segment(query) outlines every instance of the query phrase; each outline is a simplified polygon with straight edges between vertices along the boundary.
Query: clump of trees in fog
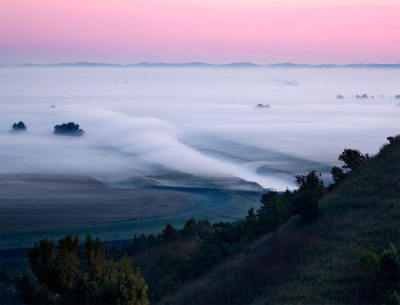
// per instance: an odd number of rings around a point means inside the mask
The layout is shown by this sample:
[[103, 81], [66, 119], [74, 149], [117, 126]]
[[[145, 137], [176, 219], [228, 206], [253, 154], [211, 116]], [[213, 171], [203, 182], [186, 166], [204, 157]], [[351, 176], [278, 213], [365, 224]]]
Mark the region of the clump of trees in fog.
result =
[[[73, 122], [69, 122], [67, 123], [63, 123], [59, 125], [55, 125], [53, 133], [57, 135], [83, 136], [84, 132], [80, 127], [79, 124]], [[12, 126], [11, 132], [17, 132], [26, 131], [27, 127], [23, 121], [19, 121], [18, 123], [14, 123]]]
[[368, 99], [369, 98], [367, 94], [358, 95], [357, 93], [356, 98], [359, 99]]
[[80, 128], [79, 124], [77, 124], [73, 122], [68, 122], [70, 123], [65, 123], [58, 125], [57, 124], [54, 128], [54, 132], [53, 133], [57, 135], [65, 135], [78, 136], [82, 136], [84, 133], [85, 132], [81, 129]]
[[254, 107], [258, 108], [262, 108], [260, 109], [265, 108], [270, 108], [270, 105], [266, 104], [258, 104]]
[[24, 122], [20, 121], [18, 123], [14, 123], [12, 126], [12, 127], [11, 131], [15, 132], [26, 131], [27, 129], [27, 128]]

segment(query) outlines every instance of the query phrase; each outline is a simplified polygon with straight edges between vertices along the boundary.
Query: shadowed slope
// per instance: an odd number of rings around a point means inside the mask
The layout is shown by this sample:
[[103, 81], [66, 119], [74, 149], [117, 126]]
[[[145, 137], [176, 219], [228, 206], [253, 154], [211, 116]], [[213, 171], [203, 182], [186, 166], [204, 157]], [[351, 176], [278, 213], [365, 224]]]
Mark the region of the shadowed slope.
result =
[[366, 304], [376, 302], [368, 297], [360, 265], [360, 258], [369, 251], [380, 252], [392, 242], [395, 246], [400, 246], [400, 144], [392, 144], [384, 147], [379, 154], [359, 170], [352, 174], [321, 200], [321, 215], [315, 222], [303, 223], [297, 215], [281, 227], [278, 232], [266, 235], [254, 242], [239, 255], [225, 262], [199, 280], [186, 285], [180, 292], [164, 301], [168, 304], [341, 304]]

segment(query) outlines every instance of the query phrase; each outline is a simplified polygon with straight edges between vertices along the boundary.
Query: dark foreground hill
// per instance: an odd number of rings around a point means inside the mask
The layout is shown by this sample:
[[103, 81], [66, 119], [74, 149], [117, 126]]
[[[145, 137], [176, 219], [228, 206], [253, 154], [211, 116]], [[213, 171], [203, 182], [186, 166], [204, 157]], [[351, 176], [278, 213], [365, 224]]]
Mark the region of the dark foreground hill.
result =
[[298, 216], [294, 216], [279, 228], [277, 232], [267, 234], [248, 245], [240, 254], [230, 258], [199, 279], [186, 284], [176, 293], [164, 299], [161, 303], [172, 304], [341, 304], [373, 304], [382, 303], [382, 299], [374, 295], [365, 271], [359, 263], [368, 251], [380, 253], [392, 243], [399, 248], [400, 244], [400, 143], [383, 146], [379, 154], [359, 169], [353, 172], [345, 179], [327, 193], [320, 201], [320, 215], [315, 221], [305, 222]]
[[[180, 231], [169, 224], [160, 234], [134, 236], [132, 242], [121, 248], [103, 248], [99, 240], [93, 241], [89, 236], [85, 243], [69, 237], [59, 240], [57, 244], [45, 240], [36, 245], [28, 254], [32, 273], [17, 277], [17, 289], [27, 304], [37, 304], [44, 300], [49, 304], [69, 304], [73, 300], [79, 300], [80, 304], [97, 304], [106, 298], [110, 304], [148, 304], [148, 300], [153, 304], [329, 304], [400, 304], [400, 255], [396, 248], [400, 248], [400, 136], [388, 139], [390, 144], [384, 145], [377, 156], [371, 157], [350, 149], [345, 150], [339, 159], [345, 162], [345, 172], [338, 168], [332, 170], [335, 183], [326, 188], [316, 171], [295, 178], [299, 187], [296, 191], [280, 193], [270, 191], [261, 197], [261, 206], [257, 211], [250, 209], [246, 218], [231, 222], [211, 223], [207, 221], [188, 220]], [[54, 286], [52, 278], [60, 282], [69, 284]], [[10, 299], [16, 300], [12, 290], [8, 288]], [[3, 284], [12, 281], [3, 275]], [[71, 274], [70, 261], [76, 262]], [[133, 272], [130, 263], [138, 270]], [[49, 273], [43, 277], [43, 270]]]

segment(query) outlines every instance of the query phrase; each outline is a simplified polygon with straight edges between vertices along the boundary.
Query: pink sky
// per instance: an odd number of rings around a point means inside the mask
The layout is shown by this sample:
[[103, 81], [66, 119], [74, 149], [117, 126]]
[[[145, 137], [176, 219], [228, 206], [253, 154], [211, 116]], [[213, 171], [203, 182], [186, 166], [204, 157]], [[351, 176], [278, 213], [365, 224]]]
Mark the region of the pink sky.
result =
[[394, 63], [400, 62], [400, 0], [394, 0], [210, 0], [0, 0], [0, 63], [22, 63], [27, 62], [44, 63], [68, 61], [94, 61], [124, 63], [132, 63], [144, 61], [159, 62], [177, 62], [200, 61], [219, 63], [249, 61], [259, 63], [290, 62], [305, 63], [342, 63], [365, 62]]

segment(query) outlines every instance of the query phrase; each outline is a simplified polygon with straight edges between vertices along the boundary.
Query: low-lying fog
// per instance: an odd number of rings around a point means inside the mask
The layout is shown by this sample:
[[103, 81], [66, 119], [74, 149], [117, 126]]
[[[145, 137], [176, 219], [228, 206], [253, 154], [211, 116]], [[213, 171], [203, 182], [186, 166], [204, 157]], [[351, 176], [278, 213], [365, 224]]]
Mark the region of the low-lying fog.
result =
[[[172, 176], [178, 172], [203, 177], [219, 179], [233, 176], [258, 183], [264, 187], [281, 190], [293, 186], [292, 174], [302, 172], [318, 165], [323, 168], [337, 163], [338, 154], [345, 148], [356, 148], [366, 153], [376, 153], [387, 136], [400, 133], [400, 108], [394, 96], [400, 93], [400, 69], [303, 69], [253, 68], [53, 68], [0, 68], [0, 173], [47, 173], [88, 175], [107, 182], [114, 182], [130, 177], [157, 176]], [[52, 134], [54, 125], [72, 121], [78, 123], [85, 132], [83, 137], [56, 136]], [[11, 125], [22, 120], [27, 126], [27, 132], [10, 133]], [[368, 94], [369, 99], [356, 99], [355, 95]], [[256, 107], [257, 104], [266, 104], [271, 107]], [[345, 99], [336, 99], [340, 93]]]

